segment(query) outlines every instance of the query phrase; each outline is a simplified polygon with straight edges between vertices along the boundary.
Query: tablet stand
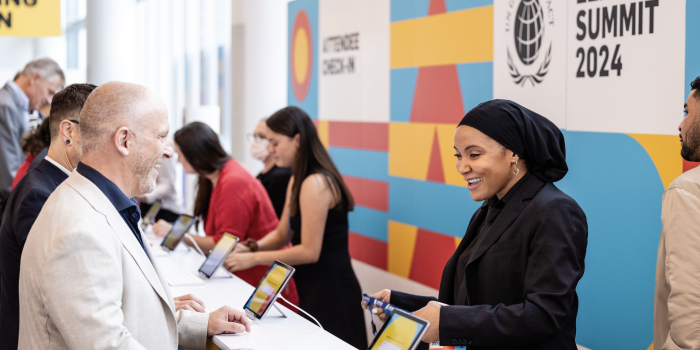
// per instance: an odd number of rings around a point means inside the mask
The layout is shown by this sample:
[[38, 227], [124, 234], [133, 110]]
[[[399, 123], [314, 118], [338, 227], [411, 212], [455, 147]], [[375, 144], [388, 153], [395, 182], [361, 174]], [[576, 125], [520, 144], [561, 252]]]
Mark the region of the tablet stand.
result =
[[283, 318], [287, 318], [286, 314], [278, 307], [276, 301], [274, 302], [276, 303], [273, 303], [274, 308], [278, 310], [277, 311], [281, 314]]
[[234, 278], [234, 275], [225, 268], [223, 266], [219, 266], [217, 269], [217, 270], [221, 269], [220, 270], [226, 271], [225, 272], [227, 276], [214, 277], [214, 273], [212, 273], [212, 279], [215, 278]]

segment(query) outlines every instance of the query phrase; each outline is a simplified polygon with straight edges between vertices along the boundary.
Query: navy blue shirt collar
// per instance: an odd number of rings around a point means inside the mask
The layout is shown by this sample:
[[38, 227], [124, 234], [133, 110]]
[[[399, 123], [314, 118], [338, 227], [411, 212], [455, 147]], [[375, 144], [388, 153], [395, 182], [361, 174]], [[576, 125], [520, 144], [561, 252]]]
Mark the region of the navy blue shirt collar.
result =
[[78, 173], [79, 173], [92, 182], [101, 190], [114, 206], [118, 212], [120, 212], [132, 206], [136, 206], [136, 204], [129, 199], [114, 183], [99, 172], [91, 167], [79, 161], [77, 168]]
[[108, 179], [98, 171], [80, 162], [77, 168], [78, 173], [85, 177], [96, 185], [110, 201], [130, 229], [148, 257], [148, 253], [143, 240], [141, 236], [141, 232], [138, 226], [141, 214], [140, 210], [135, 199], [127, 197], [112, 181]]

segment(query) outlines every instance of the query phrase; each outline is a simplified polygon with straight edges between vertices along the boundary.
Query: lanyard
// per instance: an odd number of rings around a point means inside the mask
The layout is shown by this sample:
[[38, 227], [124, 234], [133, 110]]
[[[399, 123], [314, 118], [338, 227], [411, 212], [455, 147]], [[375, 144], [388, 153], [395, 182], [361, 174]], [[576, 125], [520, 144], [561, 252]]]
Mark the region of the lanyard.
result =
[[372, 297], [366, 294], [363, 294], [362, 300], [367, 303], [370, 311], [370, 318], [373, 332], [375, 337], [377, 334], [376, 326], [373, 320], [372, 307], [375, 306], [383, 309], [386, 315], [387, 319], [389, 318], [392, 312], [396, 309], [401, 310], [410, 314], [413, 314], [402, 309], [398, 308], [391, 304], [382, 300]]

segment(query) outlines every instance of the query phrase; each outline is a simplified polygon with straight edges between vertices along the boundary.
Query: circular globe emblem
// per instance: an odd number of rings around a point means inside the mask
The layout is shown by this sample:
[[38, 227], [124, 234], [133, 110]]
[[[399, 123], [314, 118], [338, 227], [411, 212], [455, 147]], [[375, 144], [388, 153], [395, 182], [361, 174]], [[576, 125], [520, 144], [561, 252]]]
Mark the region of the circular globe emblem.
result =
[[292, 31], [290, 53], [290, 67], [292, 88], [294, 95], [298, 101], [304, 101], [308, 94], [309, 89], [312, 76], [313, 50], [312, 32], [309, 19], [305, 11], [302, 10], [297, 13], [293, 26]]
[[532, 64], [537, 58], [541, 47], [544, 30], [543, 23], [543, 14], [542, 9], [538, 0], [523, 0], [520, 4], [517, 10], [514, 28], [515, 44], [516, 50], [521, 61], [526, 65]]

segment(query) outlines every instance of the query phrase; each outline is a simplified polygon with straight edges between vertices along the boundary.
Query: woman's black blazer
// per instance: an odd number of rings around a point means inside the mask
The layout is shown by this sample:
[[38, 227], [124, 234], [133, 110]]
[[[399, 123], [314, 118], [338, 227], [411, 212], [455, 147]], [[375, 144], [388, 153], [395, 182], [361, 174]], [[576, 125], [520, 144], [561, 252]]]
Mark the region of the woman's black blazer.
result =
[[[439, 336], [442, 346], [467, 346], [469, 350], [484, 349], [530, 349], [575, 350], [576, 318], [578, 309], [577, 284], [583, 275], [588, 231], [586, 217], [579, 205], [552, 183], [546, 183], [534, 176], [530, 176], [505, 205], [487, 233], [480, 235], [464, 272], [467, 289], [467, 301], [462, 305], [454, 305], [454, 280], [458, 258], [476, 236], [478, 228], [475, 223], [483, 222], [486, 210], [478, 209], [472, 218], [462, 241], [444, 268], [437, 301], [450, 305], [441, 308]], [[434, 298], [392, 291], [390, 303], [409, 311], [419, 310]]]

